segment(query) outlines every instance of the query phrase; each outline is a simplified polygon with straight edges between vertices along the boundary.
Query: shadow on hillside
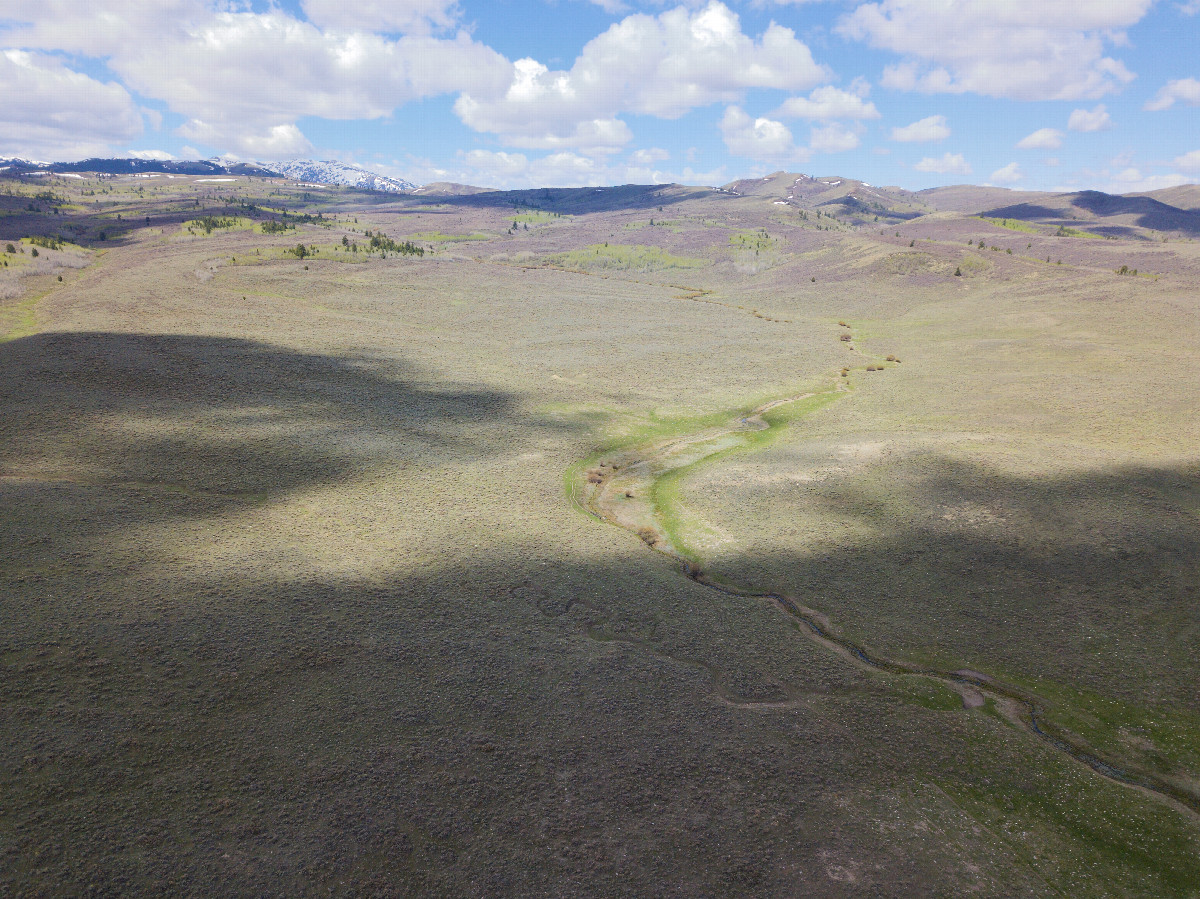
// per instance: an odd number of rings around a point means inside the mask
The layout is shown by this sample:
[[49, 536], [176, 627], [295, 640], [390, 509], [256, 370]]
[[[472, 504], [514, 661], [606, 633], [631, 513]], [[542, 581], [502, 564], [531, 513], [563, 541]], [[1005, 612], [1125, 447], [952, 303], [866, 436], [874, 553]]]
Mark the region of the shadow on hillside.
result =
[[[1032, 204], [1020, 204], [997, 208], [979, 214], [985, 218], [1004, 218], [1039, 222], [1045, 224], [1135, 237], [1140, 235], [1128, 227], [1107, 220], [1121, 216], [1133, 217], [1135, 226], [1156, 231], [1177, 232], [1193, 236], [1200, 235], [1200, 212], [1179, 209], [1148, 197], [1139, 196], [1125, 197], [1093, 191], [1084, 191], [1072, 197], [1068, 208], [1058, 208]], [[1081, 210], [1090, 218], [1080, 219], [1067, 215], [1069, 207]]]
[[[483, 437], [485, 429], [517, 414], [513, 397], [501, 392], [435, 384], [433, 378], [394, 358], [331, 358], [242, 339], [201, 336], [103, 333], [47, 333], [0, 344], [0, 471], [14, 479], [0, 493], [20, 489], [24, 480], [59, 477], [97, 484], [164, 485], [204, 498], [206, 511], [217, 512], [257, 495], [276, 496], [308, 486], [337, 480], [380, 460], [455, 465], [502, 449]], [[152, 503], [140, 505], [138, 514], [152, 516], [160, 511]]]
[[[836, 530], [861, 536], [795, 559], [771, 550], [749, 550], [721, 565], [736, 581], [792, 591], [886, 654], [915, 657], [942, 651], [971, 664], [1098, 689], [1105, 683], [1128, 702], [1160, 701], [1185, 707], [1200, 688], [1200, 673], [1190, 661], [1193, 641], [1200, 632], [1200, 607], [1188, 597], [1200, 596], [1200, 572], [1192, 560], [1200, 558], [1200, 465], [1115, 469], [1059, 478], [1006, 477], [978, 466], [935, 456], [888, 468], [886, 495], [873, 482], [860, 487], [831, 480], [805, 484], [794, 502]], [[770, 509], [777, 501], [765, 487], [760, 502]], [[1124, 666], [1133, 666], [1113, 685], [1113, 672]], [[754, 505], [753, 487], [744, 501]]]
[[[865, 855], [906, 895], [977, 882], [954, 865], [965, 856], [1007, 895], [1041, 896], [1047, 883], [1029, 874], [1026, 853], [995, 843], [949, 796], [1054, 853], [1049, 877], [1108, 877], [1118, 892], [1185, 896], [1200, 873], [1195, 833], [1163, 807], [1057, 760], [1052, 750], [938, 692], [867, 674], [798, 635], [771, 605], [698, 587], [627, 534], [634, 557], [575, 556], [570, 541], [523, 546], [520, 534], [476, 534], [479, 548], [448, 547], [435, 563], [401, 566], [377, 580], [297, 575], [279, 568], [237, 577], [172, 546], [149, 573], [68, 564], [78, 554], [102, 557], [110, 535], [171, 508], [155, 513], [117, 506], [61, 516], [49, 538], [34, 537], [0, 500], [0, 639], [12, 725], [3, 779], [11, 837], [0, 842], [0, 887], [167, 893], [182, 875], [196, 892], [563, 896], [585, 881], [588, 895], [827, 895]], [[764, 588], [786, 587], [885, 654], [938, 651], [982, 667], [997, 661], [1030, 677], [1104, 678], [1123, 699], [1157, 680], [1155, 699], [1194, 696], [1197, 570], [1196, 469], [1134, 469], [1059, 479], [1015, 479], [940, 460], [888, 496], [810, 485], [827, 512], [876, 526], [876, 537], [832, 550], [741, 552], [720, 570]], [[230, 338], [53, 333], [0, 346], [1, 461], [26, 473], [64, 453], [120, 477], [300, 486], [334, 481], [352, 470], [361, 440], [434, 464], [468, 463], [495, 451], [474, 429], [519, 415], [505, 394], [429, 387], [408, 364], [333, 359]], [[1076, 826], [1081, 807], [1099, 824]]]
[[431, 196], [425, 199], [456, 207], [522, 209], [537, 210], [567, 214], [580, 214], [630, 210], [651, 210], [701, 198], [729, 198], [730, 195], [703, 188], [668, 184], [664, 185], [627, 185], [604, 187], [560, 188], [544, 188], [524, 190], [499, 191], [457, 196]]

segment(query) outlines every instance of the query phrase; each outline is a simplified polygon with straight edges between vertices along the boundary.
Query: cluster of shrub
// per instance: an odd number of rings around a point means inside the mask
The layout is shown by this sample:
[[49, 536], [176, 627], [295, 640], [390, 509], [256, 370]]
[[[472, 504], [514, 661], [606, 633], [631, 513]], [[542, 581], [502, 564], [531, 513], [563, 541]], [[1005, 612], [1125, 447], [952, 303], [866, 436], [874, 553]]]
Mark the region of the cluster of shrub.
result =
[[425, 252], [424, 248], [416, 245], [409, 241], [398, 243], [380, 231], [372, 233], [368, 230], [364, 234], [370, 238], [369, 251], [378, 250], [382, 252], [391, 252], [403, 255], [423, 256]]
[[[238, 223], [238, 219], [231, 217], [216, 217], [209, 214], [195, 220], [196, 226], [202, 228], [206, 234], [211, 234], [213, 230], [218, 229], [235, 227]], [[189, 227], [189, 232], [193, 232], [193, 228]]]

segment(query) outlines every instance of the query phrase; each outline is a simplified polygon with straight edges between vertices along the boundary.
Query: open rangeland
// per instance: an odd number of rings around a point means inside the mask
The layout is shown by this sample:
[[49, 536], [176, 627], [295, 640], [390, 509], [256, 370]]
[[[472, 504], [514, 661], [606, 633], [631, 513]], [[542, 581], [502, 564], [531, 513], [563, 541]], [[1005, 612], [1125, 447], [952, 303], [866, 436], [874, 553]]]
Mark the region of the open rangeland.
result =
[[1200, 213], [1097, 204], [1022, 197], [1022, 205], [968, 192], [912, 194], [782, 175], [718, 190], [676, 187], [381, 196], [266, 180], [124, 177], [0, 181], [0, 383], [0, 716], [0, 895], [319, 894], [398, 896], [1200, 896], [1200, 368]]

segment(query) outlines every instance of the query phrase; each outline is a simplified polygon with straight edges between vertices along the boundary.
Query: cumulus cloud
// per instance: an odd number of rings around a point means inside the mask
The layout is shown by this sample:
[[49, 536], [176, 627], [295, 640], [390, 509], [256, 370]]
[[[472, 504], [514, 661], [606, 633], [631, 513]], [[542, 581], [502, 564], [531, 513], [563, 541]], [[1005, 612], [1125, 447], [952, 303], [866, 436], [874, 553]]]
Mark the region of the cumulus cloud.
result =
[[84, 9], [65, 0], [48, 0], [21, 13], [23, 21], [2, 32], [4, 41], [106, 57], [106, 64], [135, 92], [161, 100], [186, 120], [180, 132], [185, 138], [250, 156], [260, 153], [267, 158], [307, 151], [309, 145], [295, 123], [304, 115], [338, 120], [381, 118], [406, 101], [444, 93], [499, 88], [511, 79], [512, 66], [503, 56], [462, 34], [446, 40], [416, 33], [392, 40], [381, 35], [331, 29], [326, 31], [274, 8], [265, 13], [212, 11], [206, 3], [187, 0], [131, 0], [120, 5], [98, 3]]
[[1200, 80], [1189, 78], [1170, 80], [1153, 98], [1145, 104], [1144, 109], [1151, 111], [1161, 111], [1171, 108], [1177, 100], [1185, 102], [1191, 105], [1200, 105]]
[[[454, 0], [365, 0], [348, 12], [338, 0], [300, 0], [303, 17], [273, 2], [253, 5], [239, 0], [101, 0], [85, 5], [75, 0], [42, 0], [0, 19], [0, 43], [102, 59], [124, 86], [92, 84], [98, 99], [75, 112], [76, 123], [88, 108], [106, 112], [74, 130], [73, 153], [126, 140], [140, 130], [126, 110], [130, 92], [161, 102], [185, 122], [176, 130], [187, 141], [249, 157], [274, 158], [309, 152], [311, 145], [298, 124], [305, 117], [345, 120], [381, 119], [408, 101], [443, 94], [459, 94], [454, 110], [469, 128], [498, 135], [510, 147], [601, 155], [628, 145], [633, 135], [619, 116], [628, 113], [673, 118], [710, 103], [737, 103], [748, 89], [808, 90], [831, 77], [792, 31], [774, 23], [756, 37], [743, 33], [738, 16], [720, 0], [623, 18], [587, 44], [568, 71], [555, 71], [531, 58], [512, 62], [464, 33], [442, 38], [436, 33], [453, 27], [459, 14]], [[860, 94], [812, 96], [813, 104], [838, 105], [849, 118], [878, 115]], [[27, 147], [66, 146], [47, 137], [47, 120], [7, 131], [28, 135]], [[51, 99], [42, 110], [61, 105]]]
[[903, 61], [886, 69], [881, 83], [891, 88], [929, 92], [972, 92], [989, 96], [1031, 100], [1074, 99], [1104, 96], [1135, 77], [1120, 61], [1105, 55], [1106, 43], [1122, 43], [1124, 30], [1141, 20], [1155, 0], [1108, 0], [1091, 3], [1055, 3], [1042, 0], [957, 0], [951, 5], [920, 0], [881, 0], [860, 5], [841, 19], [836, 29], [845, 36], [904, 55]]
[[362, 24], [370, 25], [367, 30], [381, 32], [428, 33], [432, 30], [449, 28], [458, 17], [457, 3], [453, 0], [356, 0], [351, 8], [342, 0], [302, 0], [302, 8], [309, 21], [325, 29], [348, 31], [362, 30]]
[[[2, 39], [11, 46], [62, 51], [95, 57], [121, 57], [138, 51], [139, 45], [176, 41], [186, 36], [190, 27], [203, 22], [212, 15], [206, 0], [124, 0], [119, 5], [103, 0], [81, 3], [76, 0], [41, 0], [35, 3], [9, 4], [1, 20], [7, 20]], [[152, 52], [156, 48], [149, 46], [142, 49]]]
[[135, 159], [150, 161], [169, 161], [177, 158], [172, 154], [162, 150], [155, 149], [151, 150], [130, 150], [126, 152], [128, 156]]
[[198, 119], [191, 119], [178, 129], [178, 133], [186, 139], [216, 147], [224, 141], [231, 140], [239, 151], [249, 158], [262, 159], [281, 159], [307, 155], [313, 148], [311, 143], [294, 123], [278, 124], [254, 133], [240, 133], [232, 136], [221, 126], [213, 126]]
[[105, 152], [111, 143], [124, 142], [142, 133], [142, 119], [129, 92], [118, 84], [104, 83], [66, 67], [60, 58], [17, 50], [0, 50], [0, 83], [4, 84], [4, 101], [0, 106], [0, 154], [58, 161], [81, 158]]
[[1175, 167], [1186, 171], [1200, 171], [1200, 150], [1195, 150], [1174, 158], [1174, 162]]
[[584, 138], [576, 131], [582, 122], [605, 122], [614, 147], [629, 139], [612, 123], [624, 112], [674, 119], [694, 108], [717, 102], [736, 102], [749, 88], [806, 89], [829, 78], [829, 71], [814, 61], [808, 48], [788, 29], [773, 23], [757, 40], [743, 34], [738, 16], [723, 3], [713, 0], [701, 9], [674, 8], [656, 16], [637, 14], [628, 16], [586, 44], [570, 70], [553, 70], [533, 59], [518, 60], [512, 68], [510, 81], [499, 91], [464, 91], [454, 108], [464, 123], [476, 130], [498, 134], [508, 143], [557, 140], [564, 145], [583, 146]]
[[891, 128], [891, 139], [900, 142], [932, 142], [942, 140], [950, 136], [951, 131], [947, 125], [945, 116], [940, 115], [933, 115], [917, 121], [907, 126]]
[[663, 183], [720, 184], [729, 180], [729, 175], [722, 169], [700, 173], [688, 167], [678, 172], [663, 171], [647, 163], [652, 155], [657, 162], [664, 151], [649, 150], [647, 155], [630, 154], [628, 160], [611, 162], [566, 151], [537, 157], [523, 153], [477, 149], [459, 154], [456, 163], [449, 166], [435, 165], [426, 160], [410, 160], [403, 166], [375, 166], [379, 171], [428, 183], [432, 181], [453, 181], [497, 188], [574, 187], [624, 183]]
[[1139, 193], [1173, 187], [1188, 183], [1190, 179], [1182, 174], [1174, 173], [1151, 175], [1145, 175], [1135, 167], [1129, 167], [1114, 175], [1110, 184], [1105, 186], [1105, 190], [1112, 193]]
[[645, 148], [633, 151], [629, 157], [632, 162], [638, 165], [649, 165], [655, 162], [665, 161], [670, 159], [670, 154], [667, 150], [660, 148]]
[[848, 119], [859, 120], [880, 118], [880, 113], [873, 103], [865, 99], [865, 93], [851, 92], [827, 85], [817, 88], [807, 97], [794, 97], [787, 99], [773, 114], [785, 117], [819, 120]]
[[733, 155], [762, 160], [780, 160], [796, 156], [797, 151], [792, 133], [783, 123], [763, 117], [752, 118], [738, 106], [729, 106], [720, 123], [720, 128], [726, 147]]
[[1049, 128], [1041, 128], [1024, 137], [1016, 144], [1016, 148], [1027, 149], [1058, 149], [1062, 144], [1063, 133], [1057, 129]]
[[1079, 132], [1093, 132], [1112, 129], [1113, 125], [1111, 117], [1107, 111], [1104, 104], [1099, 104], [1093, 110], [1074, 109], [1069, 118], [1068, 125], [1069, 130]]
[[1024, 175], [1020, 172], [1018, 163], [1013, 162], [991, 173], [989, 181], [995, 184], [1011, 184], [1019, 181], [1023, 179]]
[[948, 152], [939, 158], [925, 157], [913, 166], [916, 171], [940, 174], [952, 174], [967, 175], [971, 174], [972, 169], [962, 154], [952, 154]]
[[840, 122], [832, 122], [827, 125], [819, 127], [813, 129], [810, 136], [810, 149], [817, 153], [831, 153], [842, 152], [857, 148], [861, 142], [859, 130], [850, 127]]

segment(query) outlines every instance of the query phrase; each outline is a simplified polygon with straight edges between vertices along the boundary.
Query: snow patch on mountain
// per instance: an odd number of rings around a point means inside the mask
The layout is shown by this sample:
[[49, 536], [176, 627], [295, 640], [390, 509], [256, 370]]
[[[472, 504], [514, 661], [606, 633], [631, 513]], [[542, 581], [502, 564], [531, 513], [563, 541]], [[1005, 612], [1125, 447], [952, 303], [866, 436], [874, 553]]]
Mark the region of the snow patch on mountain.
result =
[[259, 163], [267, 170], [285, 177], [307, 182], [345, 186], [361, 189], [391, 192], [404, 192], [416, 189], [417, 185], [407, 181], [371, 172], [355, 165], [336, 161], [293, 160], [279, 163]]

